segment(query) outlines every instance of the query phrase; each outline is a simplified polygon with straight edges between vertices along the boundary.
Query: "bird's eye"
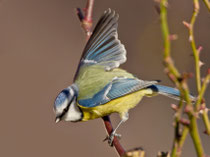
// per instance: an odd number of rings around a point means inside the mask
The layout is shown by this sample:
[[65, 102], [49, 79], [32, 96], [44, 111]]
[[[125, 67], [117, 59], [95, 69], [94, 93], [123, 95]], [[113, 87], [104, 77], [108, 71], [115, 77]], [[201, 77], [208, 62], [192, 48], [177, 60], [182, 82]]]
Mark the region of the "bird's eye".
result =
[[65, 113], [69, 110], [67, 108], [64, 108], [64, 113]]

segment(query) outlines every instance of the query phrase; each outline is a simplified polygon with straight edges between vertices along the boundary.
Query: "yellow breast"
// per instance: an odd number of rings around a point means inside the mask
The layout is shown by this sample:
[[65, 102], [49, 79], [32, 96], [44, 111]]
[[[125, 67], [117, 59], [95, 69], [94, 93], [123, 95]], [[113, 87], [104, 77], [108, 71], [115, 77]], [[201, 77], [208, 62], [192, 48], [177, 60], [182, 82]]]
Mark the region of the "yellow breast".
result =
[[102, 117], [108, 115], [109, 115], [112, 113], [117, 113], [122, 114], [126, 112], [128, 112], [128, 110], [134, 107], [139, 103], [143, 96], [150, 94], [151, 94], [152, 91], [147, 89], [147, 90], [144, 89], [137, 92], [129, 94], [119, 98], [112, 100], [109, 102], [105, 104], [94, 107], [84, 107], [79, 105], [81, 108], [83, 112], [83, 117], [82, 121], [85, 121]]

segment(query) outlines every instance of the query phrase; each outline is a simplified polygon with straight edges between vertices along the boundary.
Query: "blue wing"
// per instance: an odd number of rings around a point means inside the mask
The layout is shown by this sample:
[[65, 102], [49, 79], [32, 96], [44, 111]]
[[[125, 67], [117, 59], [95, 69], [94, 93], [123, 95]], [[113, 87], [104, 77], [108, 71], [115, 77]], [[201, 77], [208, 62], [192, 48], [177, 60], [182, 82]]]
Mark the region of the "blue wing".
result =
[[119, 67], [119, 65], [125, 62], [126, 60], [126, 51], [123, 44], [122, 45], [119, 39], [118, 41], [118, 36], [117, 32], [118, 22], [119, 15], [110, 9], [109, 9], [105, 11], [103, 15], [98, 22], [89, 40], [86, 45], [80, 60], [80, 63], [77, 70], [75, 77], [76, 80], [80, 67], [84, 65], [88, 66], [96, 64], [99, 65], [104, 66], [105, 71], [106, 70], [111, 70], [111, 69]]
[[112, 100], [123, 96], [137, 91], [141, 89], [145, 88], [157, 83], [159, 81], [146, 81], [140, 80], [136, 78], [132, 78], [116, 77], [99, 92], [92, 97], [93, 98], [80, 100], [78, 102], [81, 106], [88, 107], [93, 107], [104, 104]]

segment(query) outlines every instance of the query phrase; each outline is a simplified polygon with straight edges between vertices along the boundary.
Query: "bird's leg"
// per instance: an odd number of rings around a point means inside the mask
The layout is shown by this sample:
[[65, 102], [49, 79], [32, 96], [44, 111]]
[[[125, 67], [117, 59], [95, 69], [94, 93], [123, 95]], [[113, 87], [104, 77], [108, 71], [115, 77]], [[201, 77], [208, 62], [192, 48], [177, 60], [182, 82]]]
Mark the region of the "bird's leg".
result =
[[128, 112], [124, 112], [126, 113], [122, 113], [121, 116], [122, 119], [117, 126], [112, 132], [110, 135], [111, 136], [107, 136], [109, 137], [104, 140], [108, 140], [108, 144], [111, 146], [113, 146], [113, 142], [115, 135], [117, 138], [121, 138], [121, 135], [116, 133], [117, 130], [121, 124], [128, 120], [129, 116]]

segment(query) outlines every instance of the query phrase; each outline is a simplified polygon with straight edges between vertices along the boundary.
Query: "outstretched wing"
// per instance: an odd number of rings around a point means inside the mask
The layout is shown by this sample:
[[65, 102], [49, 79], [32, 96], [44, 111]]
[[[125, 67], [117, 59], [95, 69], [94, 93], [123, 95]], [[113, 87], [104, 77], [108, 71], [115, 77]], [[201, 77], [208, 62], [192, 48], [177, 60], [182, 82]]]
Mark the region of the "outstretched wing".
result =
[[126, 95], [137, 91], [144, 88], [148, 87], [157, 83], [159, 82], [157, 81], [146, 81], [140, 80], [136, 78], [128, 78], [119, 77], [115, 78], [108, 84], [99, 92], [95, 94], [92, 98], [80, 100], [78, 102], [81, 106], [88, 107], [93, 107], [104, 104], [112, 100]]
[[80, 61], [74, 80], [75, 80], [79, 72], [79, 70], [83, 65], [88, 66], [96, 64], [99, 65], [104, 66], [105, 71], [106, 70], [111, 70], [111, 69], [119, 67], [119, 65], [125, 62], [126, 60], [126, 51], [123, 44], [122, 45], [120, 41], [118, 38], [117, 29], [118, 25], [118, 21], [119, 15], [110, 9], [109, 9], [104, 12], [104, 13], [98, 22], [89, 40], [86, 45], [82, 55]]

